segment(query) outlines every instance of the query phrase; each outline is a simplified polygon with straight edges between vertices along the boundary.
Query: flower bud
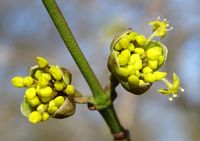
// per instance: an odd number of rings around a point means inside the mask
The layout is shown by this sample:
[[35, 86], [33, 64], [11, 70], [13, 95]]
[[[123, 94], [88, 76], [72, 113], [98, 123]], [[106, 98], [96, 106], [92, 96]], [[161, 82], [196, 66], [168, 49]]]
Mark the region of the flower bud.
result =
[[119, 40], [119, 45], [124, 49], [128, 48], [129, 42], [129, 38], [126, 34], [124, 37]]
[[130, 57], [128, 64], [131, 65], [132, 65], [141, 60], [139, 54], [132, 54]]
[[139, 85], [139, 78], [137, 76], [133, 75], [132, 75], [128, 78], [128, 82], [133, 85]]
[[118, 42], [115, 47], [116, 50], [119, 51], [123, 48], [122, 47]]
[[48, 109], [48, 113], [53, 114], [57, 111], [58, 111], [58, 107], [54, 106], [49, 106]]
[[12, 78], [11, 81], [12, 85], [16, 87], [20, 88], [24, 87], [24, 78], [20, 76], [16, 76]]
[[135, 41], [138, 34], [138, 33], [131, 31], [130, 31], [128, 35], [130, 41], [133, 41], [131, 42]]
[[47, 86], [49, 82], [46, 77], [42, 77], [42, 75], [38, 80], [38, 84], [37, 82], [38, 86], [42, 87]]
[[65, 92], [69, 95], [73, 95], [75, 92], [74, 86], [72, 85], [67, 85]]
[[120, 66], [124, 66], [127, 65], [127, 64], [129, 60], [129, 58], [128, 57], [121, 54], [118, 56], [118, 62]]
[[134, 50], [136, 54], [143, 55], [144, 53], [144, 49], [142, 48], [135, 48], [135, 50]]
[[38, 93], [40, 96], [45, 97], [52, 97], [53, 93], [53, 91], [51, 87], [47, 86], [39, 88]]
[[153, 72], [153, 70], [149, 67], [144, 67], [142, 70], [143, 73], [145, 74]]
[[51, 79], [51, 75], [48, 73], [42, 73], [41, 77], [46, 78], [49, 82]]
[[147, 57], [152, 60], [158, 59], [162, 54], [162, 48], [160, 47], [154, 47], [149, 49], [146, 51], [146, 53]]
[[40, 98], [42, 102], [43, 103], [47, 103], [53, 98], [51, 97], [42, 97]]
[[35, 124], [41, 121], [42, 120], [42, 116], [40, 112], [34, 111], [31, 113], [30, 114], [28, 117], [29, 122], [33, 123], [34, 124]]
[[[157, 69], [158, 65], [158, 60], [149, 60], [148, 62], [148, 66], [153, 69]], [[161, 65], [161, 64], [160, 63], [160, 65]]]
[[56, 106], [57, 107], [54, 100], [51, 100], [49, 103], [49, 107], [51, 107]]
[[28, 103], [32, 106], [34, 107], [40, 105], [41, 103], [38, 97], [36, 96], [32, 99], [28, 99]]
[[54, 88], [58, 91], [62, 91], [63, 90], [63, 86], [62, 82], [58, 81], [57, 80], [54, 84]]
[[167, 73], [165, 72], [161, 72], [155, 71], [157, 72], [153, 72], [153, 74], [155, 78], [156, 81], [158, 81], [166, 77]]
[[45, 68], [48, 64], [48, 62], [45, 58], [41, 57], [36, 57], [36, 61], [37, 61], [39, 67], [41, 68]]
[[139, 70], [142, 69], [142, 61], [138, 61], [134, 63], [133, 66], [135, 70]]
[[37, 111], [41, 113], [43, 113], [47, 110], [48, 106], [45, 104], [41, 104], [37, 107]]
[[148, 73], [144, 75], [144, 81], [147, 82], [151, 82], [151, 83], [155, 81], [155, 78], [153, 74], [152, 73]]
[[24, 78], [24, 83], [23, 81], [24, 85], [24, 86], [29, 87], [33, 84], [33, 78], [30, 76], [28, 76]]
[[63, 96], [59, 96], [55, 98], [54, 101], [55, 105], [58, 107], [59, 107], [63, 104], [65, 100]]
[[36, 70], [35, 75], [34, 73], [35, 78], [39, 79], [42, 75], [44, 72], [40, 70]]
[[60, 72], [59, 68], [53, 65], [51, 65], [49, 71], [49, 72], [53, 77], [54, 79], [59, 80], [62, 78], [61, 72]]
[[128, 50], [131, 52], [133, 52], [135, 48], [134, 44], [132, 43], [130, 43], [128, 47]]
[[141, 46], [144, 46], [146, 44], [147, 40], [145, 36], [143, 35], [138, 35], [137, 37], [136, 35], [136, 39], [137, 43]]
[[28, 88], [25, 92], [25, 97], [29, 100], [30, 100], [36, 97], [36, 89], [34, 88]]
[[125, 50], [121, 51], [121, 55], [123, 55], [125, 57], [129, 58], [131, 54], [129, 50], [127, 49], [123, 49]]
[[46, 111], [45, 113], [42, 113], [42, 121], [45, 121], [49, 119], [49, 115]]

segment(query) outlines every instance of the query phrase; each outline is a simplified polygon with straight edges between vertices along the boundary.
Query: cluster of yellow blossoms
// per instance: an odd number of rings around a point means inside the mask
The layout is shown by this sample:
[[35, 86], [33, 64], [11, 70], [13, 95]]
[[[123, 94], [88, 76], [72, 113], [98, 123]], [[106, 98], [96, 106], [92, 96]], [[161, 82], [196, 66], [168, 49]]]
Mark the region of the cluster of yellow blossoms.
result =
[[166, 20], [162, 21], [158, 18], [157, 21], [151, 22], [150, 23], [153, 27], [153, 32], [151, 36], [147, 39], [144, 35], [139, 34], [136, 32], [130, 29], [115, 37], [111, 45], [111, 53], [109, 57], [108, 63], [108, 67], [112, 74], [115, 76], [125, 89], [135, 94], [141, 94], [145, 92], [152, 84], [154, 82], [162, 80], [166, 85], [168, 89], [162, 89], [158, 90], [159, 92], [170, 96], [169, 101], [178, 96], [178, 90], [184, 91], [179, 87], [180, 83], [178, 76], [174, 72], [174, 81], [172, 85], [166, 78], [167, 74], [168, 73], [159, 71], [158, 70], [164, 63], [166, 59], [167, 55], [167, 49], [160, 41], [156, 41], [152, 40], [155, 36], [156, 37], [160, 36], [161, 38], [165, 36], [167, 29], [168, 23]]
[[38, 65], [31, 68], [30, 71], [30, 75], [25, 77], [17, 76], [13, 77], [11, 81], [12, 84], [16, 87], [20, 88], [27, 87], [25, 91], [24, 97], [24, 101], [21, 106], [21, 110], [23, 115], [28, 117], [29, 122], [33, 123], [37, 123], [41, 121], [45, 121], [51, 117], [57, 117], [57, 113], [59, 115], [58, 118], [65, 118], [62, 116], [68, 116], [74, 113], [74, 109], [70, 109], [68, 115], [60, 115], [59, 111], [64, 111], [59, 109], [63, 108], [62, 107], [62, 106], [66, 101], [66, 100], [71, 102], [71, 105], [74, 105], [74, 102], [72, 98], [75, 93], [75, 91], [74, 86], [70, 84], [71, 82], [71, 74], [65, 69], [59, 66], [53, 65], [49, 65], [47, 60], [41, 57], [37, 57], [36, 60]]

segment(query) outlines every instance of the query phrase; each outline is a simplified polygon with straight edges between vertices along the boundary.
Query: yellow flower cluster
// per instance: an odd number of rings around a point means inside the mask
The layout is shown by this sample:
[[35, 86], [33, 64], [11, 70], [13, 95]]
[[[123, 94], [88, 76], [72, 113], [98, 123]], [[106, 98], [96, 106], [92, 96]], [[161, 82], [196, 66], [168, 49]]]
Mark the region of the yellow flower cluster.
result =
[[157, 71], [158, 68], [163, 64], [164, 60], [164, 56], [163, 51], [161, 47], [157, 45], [147, 48], [143, 47], [146, 45], [147, 40], [145, 36], [143, 35], [138, 35], [136, 32], [132, 31], [121, 37], [114, 47], [114, 51], [116, 55], [117, 62], [119, 67], [119, 73], [122, 77], [124, 80], [133, 85], [142, 85], [145, 83], [151, 83], [163, 79], [167, 74], [164, 72]]
[[178, 76], [174, 73], [173, 78], [173, 83], [171, 83], [166, 79], [167, 73], [159, 71], [158, 70], [164, 63], [166, 59], [168, 50], [160, 41], [153, 40], [154, 37], [159, 37], [163, 38], [167, 32], [173, 28], [167, 29], [169, 22], [165, 19], [161, 22], [159, 17], [157, 20], [149, 23], [153, 26], [153, 31], [152, 35], [148, 38], [130, 29], [120, 34], [115, 36], [111, 45], [111, 52], [108, 61], [108, 67], [110, 71], [122, 85], [126, 90], [135, 94], [142, 94], [149, 89], [154, 82], [162, 80], [166, 85], [168, 89], [159, 89], [158, 92], [169, 96], [169, 101], [173, 100], [173, 98], [178, 97], [178, 91], [184, 91], [184, 89], [180, 87], [180, 80]]
[[[23, 87], [28, 87], [25, 91], [24, 98], [24, 102], [28, 104], [29, 109], [31, 109], [28, 113], [24, 114], [24, 112], [23, 114], [28, 117], [29, 122], [33, 123], [37, 123], [41, 121], [45, 121], [50, 118], [48, 117], [53, 117], [65, 101], [65, 99], [69, 96], [73, 96], [75, 92], [74, 86], [70, 84], [71, 79], [71, 75], [68, 73], [67, 77], [64, 77], [64, 75], [62, 69], [58, 66], [53, 65], [49, 65], [47, 60], [41, 57], [37, 57], [36, 60], [38, 65], [36, 66], [31, 70], [30, 71], [30, 75], [25, 77], [17, 76], [13, 77], [11, 81], [12, 85], [16, 87], [22, 88]], [[23, 112], [23, 108], [22, 111]]]

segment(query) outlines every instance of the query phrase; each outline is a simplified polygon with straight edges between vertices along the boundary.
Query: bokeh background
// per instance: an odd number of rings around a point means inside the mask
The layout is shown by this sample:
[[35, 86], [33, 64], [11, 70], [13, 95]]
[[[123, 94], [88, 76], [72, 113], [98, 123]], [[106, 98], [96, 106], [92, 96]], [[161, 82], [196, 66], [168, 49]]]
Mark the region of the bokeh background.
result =
[[[106, 66], [109, 49], [110, 44], [114, 35], [124, 29], [131, 27], [149, 37], [151, 30], [147, 22], [154, 20], [159, 16], [168, 19], [174, 28], [163, 41], [169, 49], [169, 55], [165, 67], [162, 68], [167, 71], [170, 79], [174, 70], [181, 78], [181, 84], [185, 89], [185, 94], [181, 96], [173, 102], [169, 102], [166, 96], [154, 92], [160, 87], [160, 82], [153, 86], [146, 94], [139, 96], [133, 95], [123, 90], [120, 85], [117, 89], [119, 93], [118, 98], [115, 102], [117, 113], [124, 127], [130, 130], [132, 141], [200, 141], [200, 94], [199, 90], [200, 78], [200, 0], [125, 0], [121, 1], [111, 0], [56, 0], [68, 21], [71, 28], [82, 50], [103, 86], [105, 86], [110, 74]], [[73, 60], [63, 43], [58, 33], [40, 0], [19, 0], [15, 1], [11, 0], [1, 0], [0, 3], [0, 141], [80, 141], [110, 141], [112, 138], [106, 124], [97, 112], [90, 112], [85, 105], [78, 105], [77, 110], [75, 115], [67, 119], [61, 120], [52, 119], [46, 122], [36, 125], [31, 125], [26, 118], [21, 115], [19, 106], [23, 98], [24, 90], [13, 88], [10, 84], [10, 80], [13, 76], [18, 75], [26, 76], [28, 72], [28, 67], [35, 64], [35, 56], [41, 56], [45, 57], [53, 64], [59, 64], [68, 68], [73, 73], [73, 84], [81, 91], [86, 94], [90, 95], [91, 93], [83, 77], [80, 73]]]

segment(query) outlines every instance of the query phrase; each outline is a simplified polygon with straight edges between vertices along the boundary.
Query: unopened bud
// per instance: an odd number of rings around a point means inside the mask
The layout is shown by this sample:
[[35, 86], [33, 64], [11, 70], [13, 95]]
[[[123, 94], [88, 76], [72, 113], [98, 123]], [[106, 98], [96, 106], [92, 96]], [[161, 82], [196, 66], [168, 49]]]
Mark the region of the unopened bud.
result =
[[158, 61], [156, 60], [149, 60], [148, 62], [148, 66], [153, 69], [157, 69], [158, 65]]
[[150, 59], [155, 60], [153, 59], [158, 59], [162, 54], [162, 48], [158, 47], [154, 47], [149, 49], [146, 51], [147, 58], [148, 57]]
[[41, 113], [44, 113], [47, 109], [48, 106], [45, 104], [41, 104], [37, 107], [37, 111]]
[[128, 50], [131, 52], [133, 52], [135, 48], [134, 44], [132, 43], [130, 43], [128, 47]]
[[28, 100], [28, 103], [32, 106], [34, 107], [41, 104], [41, 103], [38, 97], [36, 96], [32, 99]]
[[42, 116], [40, 112], [36, 111], [33, 111], [33, 112], [29, 114], [28, 118], [29, 122], [33, 123], [34, 124], [35, 124], [41, 121], [42, 120]]
[[135, 48], [135, 50], [134, 50], [136, 54], [139, 54], [140, 56], [144, 54], [144, 49], [142, 48]]
[[51, 65], [49, 71], [49, 73], [55, 78], [53, 79], [60, 80], [62, 77], [61, 73], [59, 69], [60, 68], [55, 67], [57, 66]]
[[44, 77], [40, 77], [38, 80], [38, 86], [43, 87], [48, 85], [48, 80]]
[[62, 91], [63, 90], [63, 86], [62, 82], [58, 81], [57, 80], [54, 84], [55, 89], [58, 91]]
[[117, 57], [118, 61], [118, 62], [120, 66], [124, 66], [128, 64], [129, 58], [121, 54]]
[[120, 46], [125, 49], [128, 48], [129, 42], [129, 37], [126, 35], [124, 35], [119, 41]]
[[149, 67], [144, 67], [142, 70], [143, 73], [145, 74], [153, 72], [153, 70]]
[[144, 76], [144, 80], [147, 82], [151, 82], [151, 83], [155, 81], [155, 78], [153, 74], [151, 73], [146, 74]]
[[128, 35], [130, 41], [135, 41], [138, 34], [139, 33], [134, 32], [130, 32]]
[[41, 57], [36, 57], [36, 61], [37, 61], [39, 67], [41, 68], [45, 68], [48, 64], [48, 62], [45, 58]]
[[12, 85], [16, 87], [20, 88], [24, 87], [24, 78], [20, 76], [16, 76], [12, 78], [11, 81]]
[[58, 107], [54, 106], [50, 106], [48, 107], [48, 111], [50, 114], [54, 114], [58, 109]]
[[141, 46], [144, 46], [146, 44], [147, 40], [145, 36], [143, 35], [138, 35], [136, 38], [137, 43]]
[[29, 100], [30, 100], [36, 97], [36, 89], [34, 88], [28, 88], [25, 92], [25, 97]]
[[130, 57], [128, 64], [131, 65], [133, 65], [135, 62], [140, 61], [141, 61], [139, 54], [132, 54]]
[[118, 42], [115, 46], [115, 50], [120, 51], [122, 48], [120, 44]]
[[31, 86], [33, 83], [33, 78], [30, 76], [28, 76], [24, 78], [24, 85], [27, 87]]
[[51, 97], [53, 93], [53, 91], [51, 87], [47, 86], [39, 88], [38, 93], [40, 96], [45, 97]]
[[49, 115], [46, 111], [45, 113], [42, 113], [42, 121], [45, 121], [49, 119]]
[[35, 75], [34, 74], [35, 78], [39, 79], [42, 75], [44, 72], [40, 70], [36, 70]]
[[65, 92], [69, 95], [73, 95], [75, 92], [74, 86], [72, 85], [67, 85]]
[[59, 96], [55, 98], [54, 101], [55, 105], [58, 107], [59, 107], [63, 104], [65, 100], [63, 96]]
[[132, 75], [128, 78], [128, 82], [132, 84], [133, 85], [134, 85], [138, 86], [139, 84], [139, 78], [137, 76], [133, 75]]
[[155, 78], [156, 81], [158, 81], [166, 77], [167, 73], [165, 72], [161, 72], [155, 71], [157, 72], [153, 72], [153, 74]]
[[46, 78], [49, 82], [51, 79], [51, 75], [48, 73], [44, 73], [40, 76]]

